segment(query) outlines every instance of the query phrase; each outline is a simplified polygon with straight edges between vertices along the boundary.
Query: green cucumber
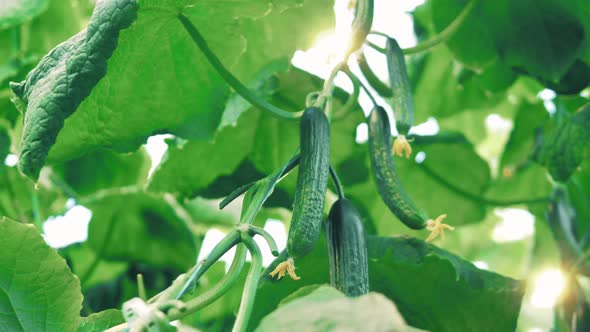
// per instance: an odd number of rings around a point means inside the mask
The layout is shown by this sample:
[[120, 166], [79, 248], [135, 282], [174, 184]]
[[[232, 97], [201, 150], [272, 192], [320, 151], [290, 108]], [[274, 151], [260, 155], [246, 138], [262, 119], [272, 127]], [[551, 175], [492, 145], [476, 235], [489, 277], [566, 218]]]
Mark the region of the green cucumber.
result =
[[372, 168], [377, 188], [382, 199], [392, 212], [407, 226], [413, 229], [421, 229], [425, 227], [425, 223], [429, 219], [426, 214], [417, 208], [415, 204], [404, 189], [396, 170], [392, 153], [391, 138], [391, 127], [385, 110], [381, 107], [377, 106], [371, 112], [368, 119], [369, 135], [369, 145]]
[[392, 91], [392, 106], [394, 113], [394, 117], [396, 121], [396, 128], [400, 135], [407, 136], [408, 132], [412, 126], [414, 121], [414, 106], [411, 86], [408, 75], [403, 52], [396, 40], [392, 38], [388, 38], [386, 42], [386, 54], [389, 78]]
[[326, 224], [330, 272], [331, 285], [341, 291], [346, 295], [352, 297], [363, 295], [369, 292], [368, 257], [366, 240], [362, 221], [359, 213], [350, 200], [343, 198], [335, 202], [330, 210], [328, 220]]
[[287, 251], [290, 257], [294, 259], [307, 255], [314, 247], [318, 239], [321, 229], [329, 172], [329, 122], [324, 113], [319, 108], [311, 107], [306, 109], [301, 119], [300, 128], [300, 157], [299, 170], [294, 200], [293, 214], [288, 236]]
[[373, 13], [374, 7], [373, 0], [356, 0], [355, 15], [352, 23], [351, 32], [351, 43], [348, 52], [349, 55], [362, 47], [371, 29], [373, 17]]

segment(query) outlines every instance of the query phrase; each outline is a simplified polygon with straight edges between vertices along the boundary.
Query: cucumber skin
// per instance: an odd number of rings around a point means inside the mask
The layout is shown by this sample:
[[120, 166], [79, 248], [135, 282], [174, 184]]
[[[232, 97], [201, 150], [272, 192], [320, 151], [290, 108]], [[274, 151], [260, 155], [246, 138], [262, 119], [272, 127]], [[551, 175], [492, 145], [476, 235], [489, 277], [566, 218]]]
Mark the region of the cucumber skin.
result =
[[396, 123], [396, 128], [400, 135], [407, 135], [414, 122], [414, 105], [412, 92], [404, 56], [403, 52], [396, 40], [392, 38], [388, 38], [386, 42], [387, 58], [388, 73], [393, 96], [392, 101], [392, 106]]
[[381, 197], [384, 202], [395, 215], [407, 226], [413, 229], [423, 229], [428, 218], [426, 214], [417, 208], [415, 204], [403, 187], [396, 170], [393, 156], [389, 121], [385, 110], [381, 107], [375, 107], [371, 112], [368, 119], [369, 135], [369, 145], [372, 169], [376, 186]]
[[301, 119], [300, 128], [300, 156], [299, 172], [295, 192], [293, 214], [288, 236], [287, 249], [289, 256], [295, 259], [306, 255], [313, 249], [319, 237], [321, 231], [329, 171], [329, 122], [324, 113], [319, 108], [311, 107], [306, 109]]
[[343, 198], [335, 202], [330, 210], [328, 220], [326, 224], [330, 272], [331, 285], [350, 297], [360, 296], [369, 293], [368, 252], [363, 224], [360, 215], [350, 200]]

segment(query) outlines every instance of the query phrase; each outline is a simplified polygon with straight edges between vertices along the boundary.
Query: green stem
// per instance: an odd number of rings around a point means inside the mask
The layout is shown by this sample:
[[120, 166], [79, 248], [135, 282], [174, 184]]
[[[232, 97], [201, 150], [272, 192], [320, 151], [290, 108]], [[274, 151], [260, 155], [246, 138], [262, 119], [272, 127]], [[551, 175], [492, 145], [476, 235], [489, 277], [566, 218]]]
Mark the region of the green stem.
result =
[[372, 70], [368, 64], [364, 55], [361, 53], [357, 60], [361, 72], [371, 87], [381, 96], [385, 98], [393, 97], [393, 92], [391, 88], [381, 81], [377, 76]]
[[102, 242], [100, 249], [96, 251], [94, 259], [91, 264], [85, 272], [79, 276], [82, 284], [86, 283], [94, 273], [99, 264], [105, 249], [109, 244], [111, 240], [112, 236], [114, 232], [114, 226], [117, 215], [114, 216], [108, 226], [104, 240]]
[[277, 257], [279, 255], [279, 251], [275, 241], [274, 240], [270, 234], [262, 228], [254, 226], [250, 226], [249, 229], [249, 233], [251, 236], [258, 235], [262, 236], [265, 240], [269, 246], [270, 249], [273, 256]]
[[280, 117], [288, 119], [296, 119], [302, 116], [302, 112], [287, 112], [269, 103], [257, 96], [239, 81], [221, 62], [209, 47], [206, 41], [197, 29], [187, 17], [179, 13], [178, 18], [193, 40], [210, 63], [221, 77], [241, 96], [257, 108], [274, 114]]
[[352, 83], [353, 87], [353, 91], [347, 99], [345, 104], [339, 109], [338, 113], [333, 115], [331, 119], [335, 121], [340, 119], [347, 115], [348, 113], [358, 105], [358, 98], [360, 94], [360, 84], [358, 79], [355, 75], [350, 75], [350, 71], [343, 71], [348, 76]]
[[145, 287], [143, 275], [140, 273], [138, 273], [136, 278], [138, 286], [138, 297], [145, 301], [147, 300], [146, 290]]
[[41, 233], [43, 230], [43, 220], [41, 216], [39, 205], [39, 202], [37, 193], [35, 189], [33, 189], [31, 193], [31, 199], [33, 218], [34, 222], [36, 226], [39, 230]]
[[6, 189], [11, 200], [16, 214], [16, 218], [17, 218], [21, 219], [18, 221], [22, 222], [26, 222], [27, 220], [26, 215], [23, 211], [16, 196], [12, 183], [12, 176], [10, 176], [8, 171], [4, 171], [4, 175], [6, 179]]
[[22, 45], [21, 44], [21, 28], [20, 26], [16, 26], [11, 29], [11, 50], [13, 54], [14, 58], [20, 60], [21, 56]]
[[329, 170], [330, 174], [336, 188], [339, 199], [342, 199], [346, 196], [344, 196], [344, 192], [339, 178], [334, 168], [330, 164]]
[[254, 304], [258, 284], [262, 271], [262, 256], [260, 250], [255, 242], [249, 234], [243, 232], [242, 236], [242, 240], [250, 252], [252, 257], [252, 263], [245, 282], [239, 309], [232, 331], [233, 332], [242, 332], [247, 330], [248, 324]]
[[50, 174], [50, 180], [59, 188], [69, 197], [74, 199], [78, 204], [80, 200], [79, 196], [76, 192], [62, 177], [55, 173]]
[[[322, 91], [314, 102], [314, 106], [319, 107], [317, 108], [323, 109], [327, 99], [331, 98], [332, 94], [332, 91], [334, 87], [334, 81], [338, 73], [346, 67], [346, 62], [340, 62], [335, 66], [330, 73], [329, 77], [325, 80]], [[329, 118], [331, 114], [327, 114]]]
[[536, 204], [547, 203], [550, 199], [550, 197], [542, 197], [526, 199], [502, 200], [498, 200], [486, 198], [481, 196], [470, 193], [464, 190], [449, 182], [443, 177], [439, 175], [424, 164], [418, 164], [421, 169], [428, 175], [435, 180], [452, 191], [472, 201], [480, 203], [485, 205], [502, 206], [508, 206], [524, 204]]
[[[224, 208], [234, 200], [242, 194], [247, 191], [260, 180], [258, 180], [247, 184], [240, 187], [231, 193], [219, 203], [219, 208], [222, 209]], [[287, 163], [280, 171], [280, 174], [279, 178], [281, 178], [288, 174], [292, 169], [298, 165], [300, 156], [297, 154], [296, 156], [291, 158]]]
[[[414, 54], [426, 51], [450, 39], [457, 31], [474, 8], [477, 0], [470, 0], [453, 22], [452, 22], [442, 31], [436, 36], [413, 47], [403, 49], [403, 53], [406, 55]], [[386, 54], [386, 50], [370, 42], [366, 42], [369, 46], [382, 53]], [[371, 31], [370, 34], [390, 37], [383, 33]]]
[[[365, 92], [367, 94], [371, 101], [374, 106], [374, 107], [378, 107], [379, 105], [374, 98], [368, 88], [364, 85], [362, 81], [358, 80], [358, 77], [357, 79], [361, 87]], [[351, 75], [354, 75], [352, 72]]]
[[240, 243], [237, 247], [235, 255], [231, 265], [228, 271], [222, 279], [211, 289], [191, 300], [187, 302], [183, 310], [173, 309], [167, 314], [170, 321], [176, 320], [186, 316], [203, 308], [214, 302], [225, 294], [236, 282], [239, 278], [245, 262], [246, 256], [246, 247]]
[[240, 231], [236, 230], [232, 230], [219, 242], [204, 260], [200, 262], [197, 268], [191, 275], [183, 287], [180, 291], [175, 297], [177, 300], [179, 299], [195, 286], [198, 281], [203, 274], [228, 251], [233, 247], [240, 242]]

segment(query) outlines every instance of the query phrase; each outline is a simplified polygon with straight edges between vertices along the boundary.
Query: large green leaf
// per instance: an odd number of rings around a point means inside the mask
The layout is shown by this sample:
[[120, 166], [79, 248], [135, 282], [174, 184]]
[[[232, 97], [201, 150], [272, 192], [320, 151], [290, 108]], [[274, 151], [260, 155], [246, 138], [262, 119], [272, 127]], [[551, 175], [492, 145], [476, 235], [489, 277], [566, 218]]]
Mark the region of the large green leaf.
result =
[[148, 155], [143, 148], [133, 153], [125, 154], [117, 153], [111, 150], [101, 149], [91, 152], [79, 158], [55, 166], [53, 169], [74, 191], [78, 195], [83, 196], [91, 194], [99, 190], [135, 185], [141, 186], [145, 183], [151, 163]]
[[292, 300], [282, 305], [262, 320], [256, 331], [291, 331], [295, 330], [306, 331], [333, 331], [352, 330], [372, 332], [395, 331], [403, 332], [407, 330], [406, 324], [396, 308], [395, 304], [379, 293], [371, 293], [355, 298], [349, 298], [334, 288], [327, 286], [321, 286], [309, 294]]
[[83, 318], [81, 323], [76, 332], [102, 332], [109, 328], [114, 326], [125, 322], [121, 311], [117, 309], [110, 309], [96, 313], [95, 313]]
[[[371, 290], [381, 293], [393, 301], [408, 324], [420, 328], [432, 331], [514, 331], [525, 286], [520, 282], [491, 272], [479, 270], [475, 266], [461, 258], [420, 240], [404, 237], [395, 237], [391, 238], [368, 236], [370, 283]], [[285, 278], [279, 282], [270, 282], [267, 276], [261, 283], [257, 295], [251, 326], [255, 327], [263, 316], [276, 309], [281, 299], [304, 286], [329, 282], [327, 251], [322, 237], [311, 254], [296, 261], [297, 271], [302, 280], [295, 281]]]
[[[457, 59], [470, 66], [481, 69], [486, 67], [498, 56], [507, 66], [519, 68], [535, 76], [555, 82], [564, 75], [579, 55], [587, 38], [582, 17], [578, 17], [583, 1], [571, 0], [567, 1], [549, 0], [536, 1], [528, 0], [515, 1], [502, 0], [490, 2], [479, 2], [463, 25], [447, 43]], [[467, 4], [467, 0], [456, 0], [452, 1], [432, 0], [432, 19], [437, 31], [444, 29], [458, 14], [463, 7]]]
[[198, 252], [199, 244], [193, 235], [192, 226], [179, 213], [176, 206], [161, 196], [145, 193], [135, 190], [120, 189], [100, 192], [82, 203], [93, 211], [89, 227], [88, 244], [103, 259], [130, 261], [137, 261], [160, 267], [173, 267], [179, 270], [185, 270], [190, 266], [194, 265]]
[[416, 119], [416, 123], [423, 122], [430, 117], [443, 118], [465, 110], [492, 106], [506, 99], [503, 89], [499, 91], [492, 91], [487, 82], [480, 77], [486, 73], [479, 75], [468, 72], [465, 77], [458, 74], [451, 52], [447, 49], [440, 47], [435, 49], [428, 55], [424, 59], [423, 69], [419, 72], [419, 76], [411, 78], [415, 81], [414, 96]]
[[[66, 198], [60, 191], [53, 188], [45, 181], [36, 187], [29, 179], [24, 176], [14, 167], [4, 167], [4, 169], [0, 174], [0, 217], [4, 216], [23, 222], [33, 222], [35, 219], [35, 214], [39, 212], [39, 219], [42, 220], [52, 215], [63, 213], [66, 202]], [[35, 198], [37, 201], [37, 206], [35, 203]]]
[[36, 180], [47, 156], [48, 151], [55, 141], [65, 119], [73, 113], [106, 73], [108, 61], [116, 48], [120, 31], [126, 28], [135, 20], [137, 8], [136, 0], [114, 0], [116, 1], [100, 2], [97, 6], [87, 28], [54, 49], [44, 57], [35, 69], [27, 75], [26, 80], [20, 83], [11, 83], [11, 87], [16, 96], [22, 100], [25, 116], [25, 120], [19, 165], [22, 172]]
[[73, 244], [59, 250], [60, 255], [66, 259], [73, 273], [77, 275], [81, 282], [82, 290], [85, 291], [89, 288], [99, 284], [108, 282], [118, 277], [127, 271], [128, 266], [128, 262], [120, 262], [108, 261], [101, 257], [97, 256], [96, 252], [90, 248], [88, 242]]
[[168, 149], [164, 159], [152, 176], [148, 188], [153, 191], [165, 191], [182, 196], [193, 197], [208, 186], [220, 176], [232, 174], [251, 150], [256, 132], [256, 126], [251, 125], [259, 118], [260, 114], [259, 110], [252, 110], [247, 112], [240, 117], [236, 126], [226, 126], [217, 133], [214, 138], [208, 141], [204, 140], [191, 140], [187, 142], [179, 142], [175, 140], [168, 140]]
[[[217, 179], [245, 171], [239, 167], [246, 157], [261, 174], [271, 174], [284, 165], [291, 157], [299, 145], [299, 122], [282, 119], [253, 108], [243, 100], [232, 95], [224, 112], [221, 128], [212, 141], [203, 141], [191, 140], [187, 142], [169, 144], [169, 150], [166, 158], [155, 172], [148, 188], [154, 191], [165, 191], [184, 196], [192, 197], [205, 189]], [[288, 111], [298, 111], [304, 109], [305, 98], [308, 93], [320, 90], [323, 82], [320, 78], [296, 68], [291, 68], [286, 72], [272, 73], [264, 72], [259, 78], [267, 83], [257, 82], [258, 91], [263, 95], [269, 95], [274, 104]], [[356, 128], [363, 118], [360, 109], [356, 108], [352, 112], [333, 120], [331, 127], [331, 161], [336, 164], [349, 156], [354, 151]], [[337, 112], [347, 94], [338, 88], [334, 104]], [[288, 177], [279, 188], [287, 188], [290, 192], [295, 186], [295, 177]], [[282, 66], [278, 64], [264, 70], [282, 70]], [[236, 126], [230, 126], [234, 121], [238, 121]]]
[[525, 286], [518, 281], [490, 272], [480, 270], [470, 263], [460, 258], [422, 241], [409, 238], [381, 238], [371, 237], [369, 241], [369, 248], [371, 279], [371, 289], [384, 294], [393, 300], [408, 323], [422, 329], [437, 331], [475, 330], [480, 331], [514, 331]]
[[545, 133], [542, 144], [536, 156], [536, 160], [542, 165], [546, 166], [553, 179], [557, 181], [566, 181], [587, 156], [589, 156], [590, 130], [590, 102], [574, 113], [568, 120], [561, 123], [550, 131]]
[[[89, 149], [100, 146], [115, 147], [121, 150], [131, 150], [154, 133], [169, 132], [187, 138], [207, 139], [212, 137], [220, 121], [229, 89], [205, 59], [177, 18], [179, 10], [189, 18], [203, 35], [212, 49], [224, 64], [246, 81], [250, 77], [241, 77], [243, 72], [255, 72], [273, 59], [259, 57], [257, 62], [240, 63], [241, 56], [246, 52], [250, 38], [257, 49], [259, 40], [266, 47], [271, 47], [276, 39], [289, 39], [283, 33], [271, 36], [252, 31], [252, 26], [265, 25], [263, 16], [276, 9], [271, 0], [253, 2], [244, 0], [228, 2], [208, 1], [160, 1], [144, 0], [139, 3], [138, 18], [130, 28], [122, 32], [119, 41], [119, 46], [109, 61], [107, 74], [96, 86], [90, 95], [80, 106], [80, 110], [68, 120], [49, 156], [49, 161], [59, 161], [72, 158]], [[281, 1], [281, 9], [299, 6], [300, 15], [282, 23], [302, 30], [310, 23], [332, 17], [332, 1], [324, 0], [319, 4], [309, 0], [303, 4], [296, 0]], [[281, 52], [280, 58], [291, 56], [294, 48], [308, 45], [307, 40], [305, 45], [292, 45]], [[246, 19], [250, 22], [244, 27], [240, 24]], [[314, 17], [308, 18], [311, 9]], [[146, 45], [159, 45], [152, 48]]]
[[0, 5], [0, 30], [16, 25], [17, 25], [38, 15], [48, 8], [48, 0], [5, 0]]
[[0, 276], [0, 313], [0, 330], [7, 331], [75, 331], [79, 324], [80, 320], [79, 314], [82, 302], [82, 297], [79, 280], [69, 270], [64, 259], [47, 245], [37, 230], [31, 225], [17, 223], [4, 218], [0, 218]]

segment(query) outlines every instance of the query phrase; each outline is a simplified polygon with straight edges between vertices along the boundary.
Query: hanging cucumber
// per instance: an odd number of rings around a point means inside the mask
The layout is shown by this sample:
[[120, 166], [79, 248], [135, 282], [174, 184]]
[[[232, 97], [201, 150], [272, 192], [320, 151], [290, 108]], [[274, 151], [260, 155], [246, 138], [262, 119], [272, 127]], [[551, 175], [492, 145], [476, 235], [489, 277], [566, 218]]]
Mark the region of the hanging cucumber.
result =
[[391, 128], [386, 112], [383, 108], [378, 106], [371, 111], [368, 121], [369, 133], [369, 145], [372, 168], [375, 179], [376, 186], [381, 197], [390, 210], [408, 227], [414, 229], [422, 229], [425, 227], [432, 232], [426, 241], [428, 242], [435, 238], [439, 234], [444, 238], [444, 229], [454, 229], [450, 226], [440, 222], [446, 217], [445, 213], [434, 220], [429, 219], [427, 215], [417, 207], [403, 187], [396, 170], [392, 153], [390, 135]]
[[350, 297], [359, 296], [368, 293], [369, 289], [368, 260], [368, 256], [367, 247], [363, 225], [360, 215], [352, 203], [345, 198], [341, 198], [333, 204], [330, 210], [328, 219], [326, 226], [328, 241], [328, 248], [331, 285]]
[[300, 153], [299, 172], [295, 192], [293, 214], [289, 231], [287, 245], [287, 251], [289, 258], [278, 266], [270, 275], [274, 277], [277, 273], [280, 279], [287, 271], [293, 279], [298, 279], [294, 272], [294, 259], [307, 255], [314, 247], [318, 239], [321, 230], [323, 214], [329, 171], [329, 122], [324, 113], [319, 108], [311, 107], [306, 109], [301, 119], [300, 128]]
[[355, 15], [352, 23], [351, 32], [351, 42], [350, 47], [347, 54], [351, 54], [362, 47], [371, 29], [373, 17], [373, 11], [374, 7], [373, 0], [351, 0], [356, 2], [355, 11]]
[[401, 156], [405, 153], [407, 159], [412, 153], [411, 147], [406, 137], [414, 121], [414, 106], [412, 93], [403, 52], [396, 40], [392, 38], [387, 38], [386, 45], [386, 53], [387, 63], [390, 85], [392, 92], [392, 97], [391, 101], [398, 134], [393, 146], [393, 150], [395, 154]]

